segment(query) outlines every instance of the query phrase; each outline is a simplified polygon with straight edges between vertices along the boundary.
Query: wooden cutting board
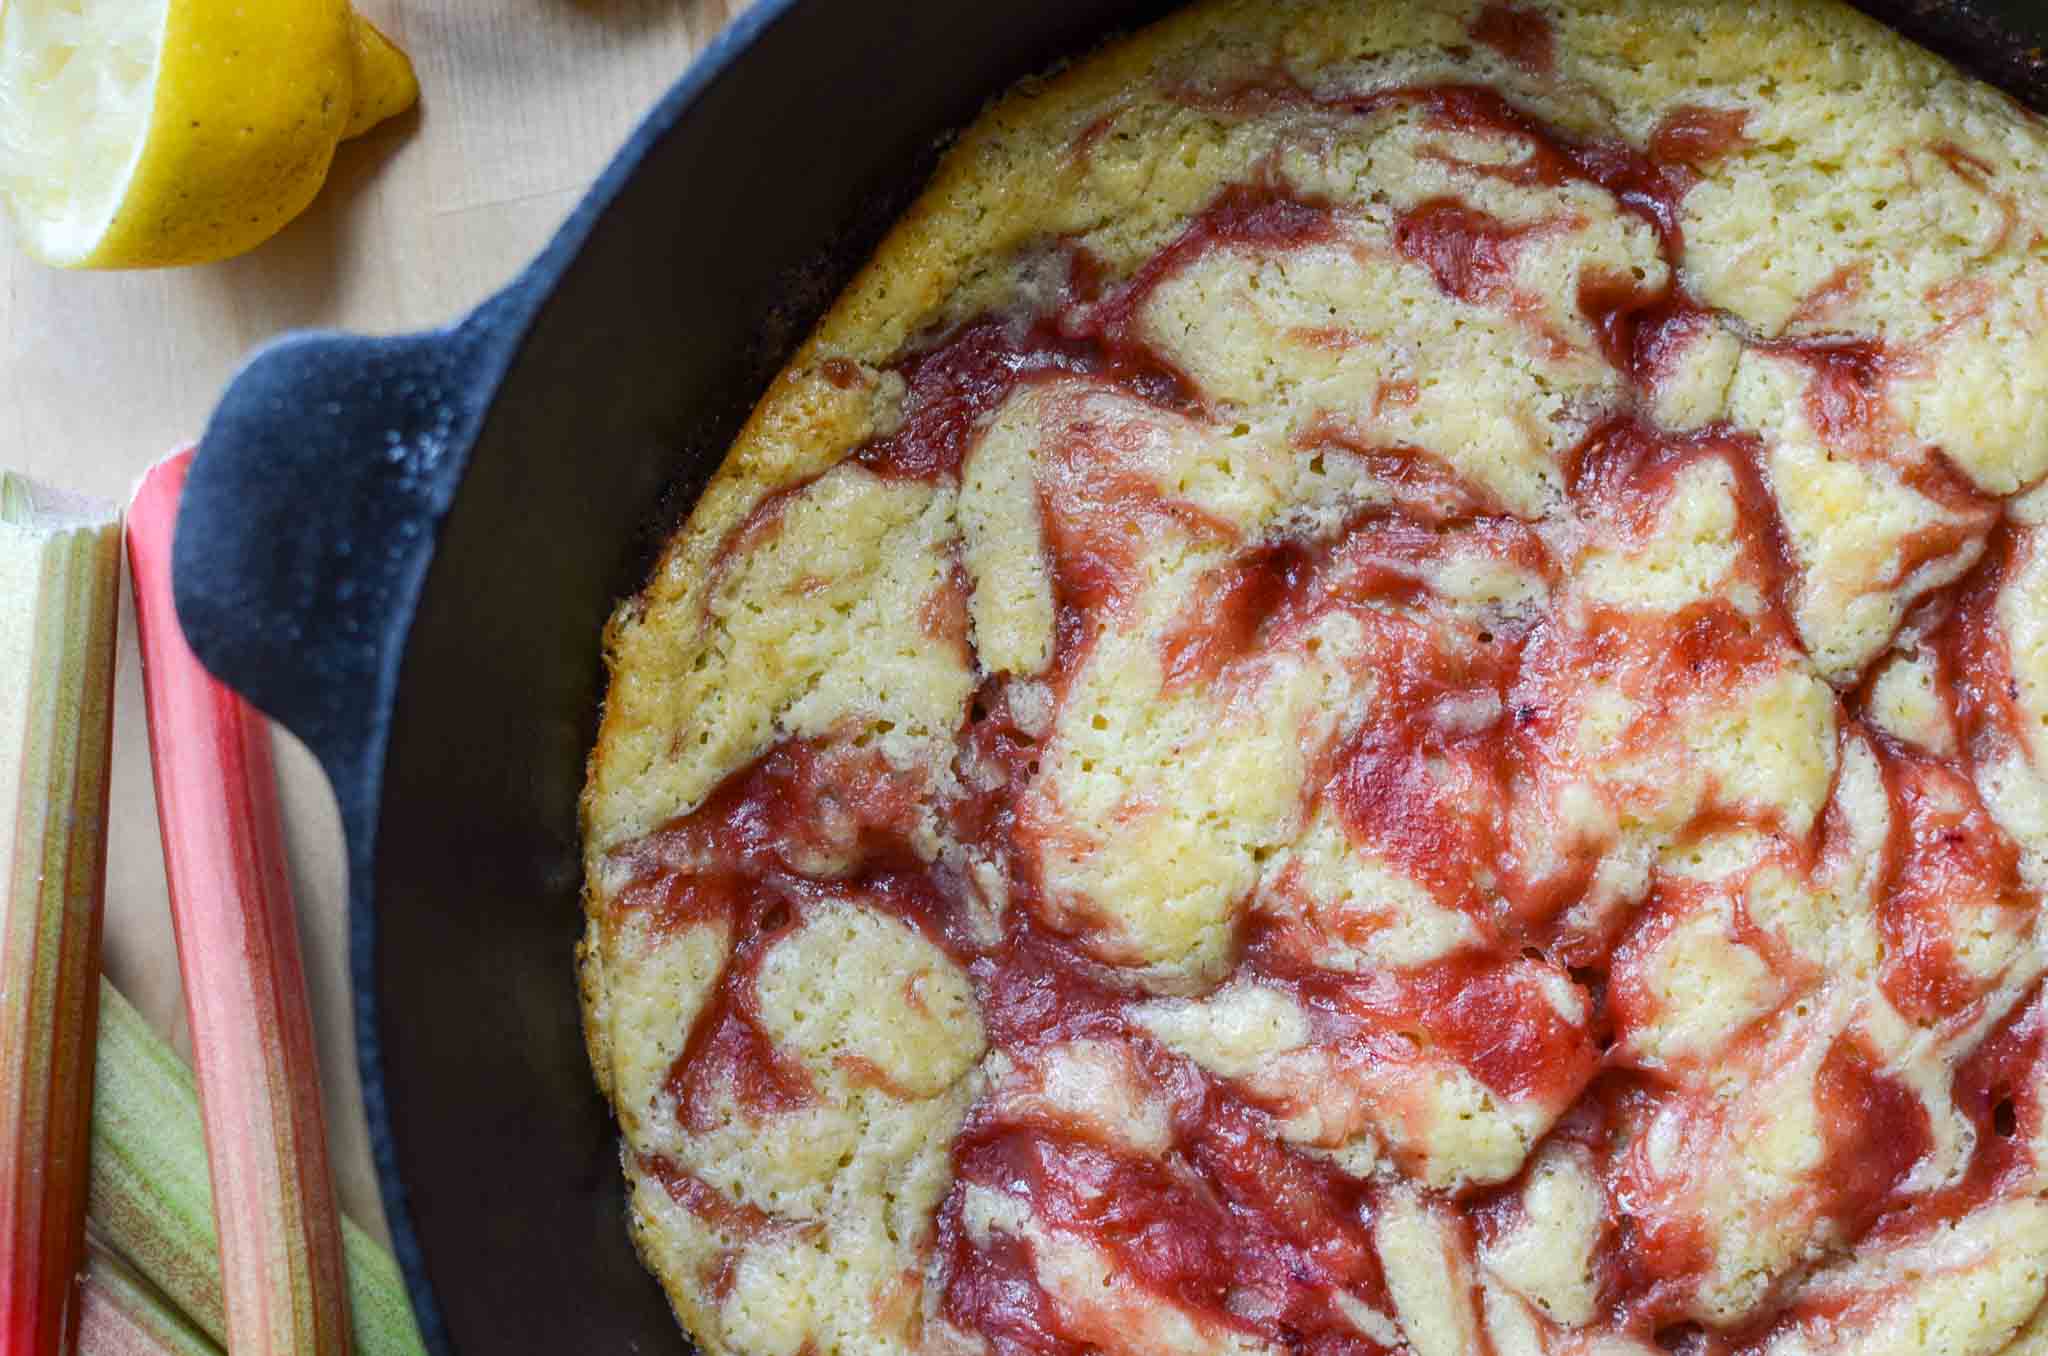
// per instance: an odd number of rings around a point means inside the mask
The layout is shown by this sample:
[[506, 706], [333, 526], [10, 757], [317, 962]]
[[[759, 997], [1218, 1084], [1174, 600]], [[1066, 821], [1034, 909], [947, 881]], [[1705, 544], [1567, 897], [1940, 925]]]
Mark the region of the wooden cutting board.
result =
[[[6, 300], [0, 315], [0, 463], [79, 490], [122, 499], [146, 464], [196, 436], [220, 390], [248, 350], [287, 329], [332, 326], [382, 334], [436, 325], [459, 315], [504, 282], [544, 243], [643, 113], [748, 0], [359, 0], [359, 7], [412, 54], [422, 89], [421, 108], [341, 148], [327, 187], [308, 213], [254, 253], [218, 266], [156, 273], [65, 275], [33, 264], [0, 229]], [[344, 884], [338, 819], [319, 769], [289, 737], [279, 737], [278, 758], [342, 1199], [357, 1222], [381, 1232], [382, 1217], [368, 1152], [353, 1051], [344, 933]], [[116, 983], [189, 1055], [153, 806], [131, 614], [123, 619], [109, 859], [106, 963]]]

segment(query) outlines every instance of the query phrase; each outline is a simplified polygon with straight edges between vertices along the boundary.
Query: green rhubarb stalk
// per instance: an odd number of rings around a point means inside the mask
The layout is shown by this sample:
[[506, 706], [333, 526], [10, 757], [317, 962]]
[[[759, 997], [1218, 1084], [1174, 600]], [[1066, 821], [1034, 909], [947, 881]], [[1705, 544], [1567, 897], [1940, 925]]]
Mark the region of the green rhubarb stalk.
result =
[[62, 1356], [70, 1351], [77, 1320], [76, 1278], [84, 1258], [84, 1194], [103, 889], [114, 648], [118, 599], [120, 527], [114, 510], [55, 494], [0, 471], [0, 1350], [11, 1356]]
[[[184, 1063], [112, 985], [103, 983], [92, 1124], [91, 1219], [101, 1235], [217, 1343], [229, 1340], [196, 1080]], [[341, 1223], [355, 1354], [359, 1356], [419, 1356], [424, 1350], [400, 1273], [391, 1254], [345, 1217]]]
[[221, 1349], [121, 1259], [99, 1245], [91, 1243], [83, 1281], [77, 1351], [80, 1356], [222, 1356]]

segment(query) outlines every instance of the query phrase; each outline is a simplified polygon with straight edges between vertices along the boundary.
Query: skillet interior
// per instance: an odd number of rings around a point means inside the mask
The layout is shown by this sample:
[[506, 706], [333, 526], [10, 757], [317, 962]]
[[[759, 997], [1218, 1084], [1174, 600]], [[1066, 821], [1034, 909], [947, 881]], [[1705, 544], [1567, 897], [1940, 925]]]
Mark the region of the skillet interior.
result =
[[[364, 1068], [374, 1117], [388, 1107], [390, 1136], [379, 1148], [408, 1190], [401, 1250], [439, 1300], [426, 1325], [457, 1351], [681, 1352], [689, 1350], [625, 1236], [614, 1128], [588, 1077], [568, 954], [581, 927], [575, 801], [601, 690], [597, 638], [613, 599], [637, 587], [653, 546], [686, 508], [766, 380], [930, 169], [938, 130], [963, 122], [985, 96], [1056, 55], [1169, 7], [1154, 0], [1076, 0], [1000, 5], [934, 5], [925, 0], [761, 0], [780, 13], [637, 168], [541, 309], [486, 421], [426, 582], [398, 688], [375, 853], [377, 925], [367, 976], [379, 1040]], [[2048, 15], [2035, 0], [1868, 0], [1864, 7], [2033, 102], [2048, 108]]]

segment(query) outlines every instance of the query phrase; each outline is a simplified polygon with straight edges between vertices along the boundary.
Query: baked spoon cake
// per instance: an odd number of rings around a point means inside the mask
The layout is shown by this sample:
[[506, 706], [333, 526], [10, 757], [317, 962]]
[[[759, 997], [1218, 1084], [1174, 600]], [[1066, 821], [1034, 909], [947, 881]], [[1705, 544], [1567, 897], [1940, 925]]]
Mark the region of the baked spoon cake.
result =
[[581, 956], [591, 1054], [620, 1121], [638, 1245], [702, 1350], [734, 1356], [858, 1353], [1981, 1353], [2048, 1350], [2042, 890], [2048, 870], [2048, 310], [2048, 127], [1832, 0], [1303, 0], [1198, 5], [992, 107], [776, 382], [608, 642], [611, 684], [585, 799], [588, 929]]

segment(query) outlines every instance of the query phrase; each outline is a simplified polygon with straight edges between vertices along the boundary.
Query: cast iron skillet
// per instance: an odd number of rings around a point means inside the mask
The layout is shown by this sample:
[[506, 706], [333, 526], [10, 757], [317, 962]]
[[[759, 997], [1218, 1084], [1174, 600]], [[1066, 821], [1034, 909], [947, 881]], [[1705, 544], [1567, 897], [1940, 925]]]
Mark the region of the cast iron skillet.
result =
[[[615, 599], [637, 588], [658, 538], [684, 513], [764, 384], [931, 167], [939, 137], [1012, 79], [1170, 7], [1161, 0], [759, 0], [665, 96], [544, 253], [503, 291], [451, 329], [404, 338], [292, 335], [254, 357], [212, 415], [188, 487], [174, 558], [178, 612], [201, 659], [312, 747], [333, 783], [349, 845], [356, 1022], [374, 1151], [400, 1259], [434, 1352], [683, 1352], [689, 1349], [627, 1241], [614, 1128], [587, 1071], [569, 954], [581, 927], [575, 803], [601, 692], [599, 631]], [[1867, 8], [2040, 108], [2048, 108], [2048, 13], [2037, 0], [1865, 0]]]

